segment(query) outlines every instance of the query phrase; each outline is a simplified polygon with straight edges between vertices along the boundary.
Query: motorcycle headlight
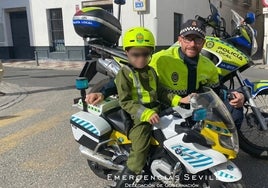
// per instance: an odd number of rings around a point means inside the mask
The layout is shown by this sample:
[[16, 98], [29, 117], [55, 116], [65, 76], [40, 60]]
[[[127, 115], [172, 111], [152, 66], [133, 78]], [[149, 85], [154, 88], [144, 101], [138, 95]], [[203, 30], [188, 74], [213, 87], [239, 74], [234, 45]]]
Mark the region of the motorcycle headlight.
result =
[[239, 145], [237, 135], [236, 133], [233, 133], [232, 136], [220, 135], [220, 143], [222, 146], [227, 148], [233, 150], [238, 153], [239, 151]]

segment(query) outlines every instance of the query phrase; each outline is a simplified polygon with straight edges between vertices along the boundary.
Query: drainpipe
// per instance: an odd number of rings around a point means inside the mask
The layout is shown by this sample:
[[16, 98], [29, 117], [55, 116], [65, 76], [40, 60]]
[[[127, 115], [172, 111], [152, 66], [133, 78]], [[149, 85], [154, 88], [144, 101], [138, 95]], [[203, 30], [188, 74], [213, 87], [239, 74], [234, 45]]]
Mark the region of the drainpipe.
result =
[[263, 52], [264, 63], [267, 64], [268, 64], [268, 7], [264, 7], [263, 9], [264, 19], [264, 39], [263, 50], [264, 54]]

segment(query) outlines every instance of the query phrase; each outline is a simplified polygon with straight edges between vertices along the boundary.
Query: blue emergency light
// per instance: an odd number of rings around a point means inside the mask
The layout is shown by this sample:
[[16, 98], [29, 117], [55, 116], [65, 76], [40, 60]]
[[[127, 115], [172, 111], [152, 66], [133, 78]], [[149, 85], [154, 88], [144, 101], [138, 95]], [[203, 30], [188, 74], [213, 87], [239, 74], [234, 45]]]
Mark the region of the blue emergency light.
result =
[[85, 77], [77, 77], [76, 80], [76, 89], [81, 90], [89, 88], [88, 87], [88, 79]]

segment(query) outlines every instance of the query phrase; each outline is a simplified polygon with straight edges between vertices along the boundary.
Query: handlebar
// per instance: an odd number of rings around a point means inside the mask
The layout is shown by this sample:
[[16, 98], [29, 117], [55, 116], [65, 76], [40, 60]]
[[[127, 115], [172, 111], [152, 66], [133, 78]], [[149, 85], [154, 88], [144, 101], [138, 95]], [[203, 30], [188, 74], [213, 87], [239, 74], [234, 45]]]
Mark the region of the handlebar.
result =
[[173, 108], [171, 107], [168, 108], [164, 110], [159, 113], [159, 117], [167, 116], [175, 112]]
[[[231, 37], [230, 36], [226, 31], [226, 30], [225, 26], [219, 26], [212, 24], [209, 17], [208, 18], [204, 18], [198, 15], [196, 15], [195, 18], [196, 19], [202, 22], [206, 27], [210, 27], [214, 29], [214, 33], [213, 34], [218, 37], [225, 38]], [[221, 20], [224, 21], [224, 19]]]

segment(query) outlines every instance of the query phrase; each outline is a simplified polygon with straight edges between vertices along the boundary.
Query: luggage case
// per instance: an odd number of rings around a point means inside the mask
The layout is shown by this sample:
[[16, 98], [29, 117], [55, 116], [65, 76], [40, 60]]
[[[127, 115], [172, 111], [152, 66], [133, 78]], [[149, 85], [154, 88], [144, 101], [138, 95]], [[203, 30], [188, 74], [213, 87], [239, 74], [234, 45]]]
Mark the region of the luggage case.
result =
[[117, 43], [122, 31], [120, 21], [111, 14], [105, 10], [101, 8], [97, 7], [90, 7], [88, 8], [84, 8], [76, 13], [73, 18], [73, 25], [75, 30], [78, 35], [84, 38], [97, 39], [94, 41], [100, 41], [105, 44], [112, 45], [116, 44]]

